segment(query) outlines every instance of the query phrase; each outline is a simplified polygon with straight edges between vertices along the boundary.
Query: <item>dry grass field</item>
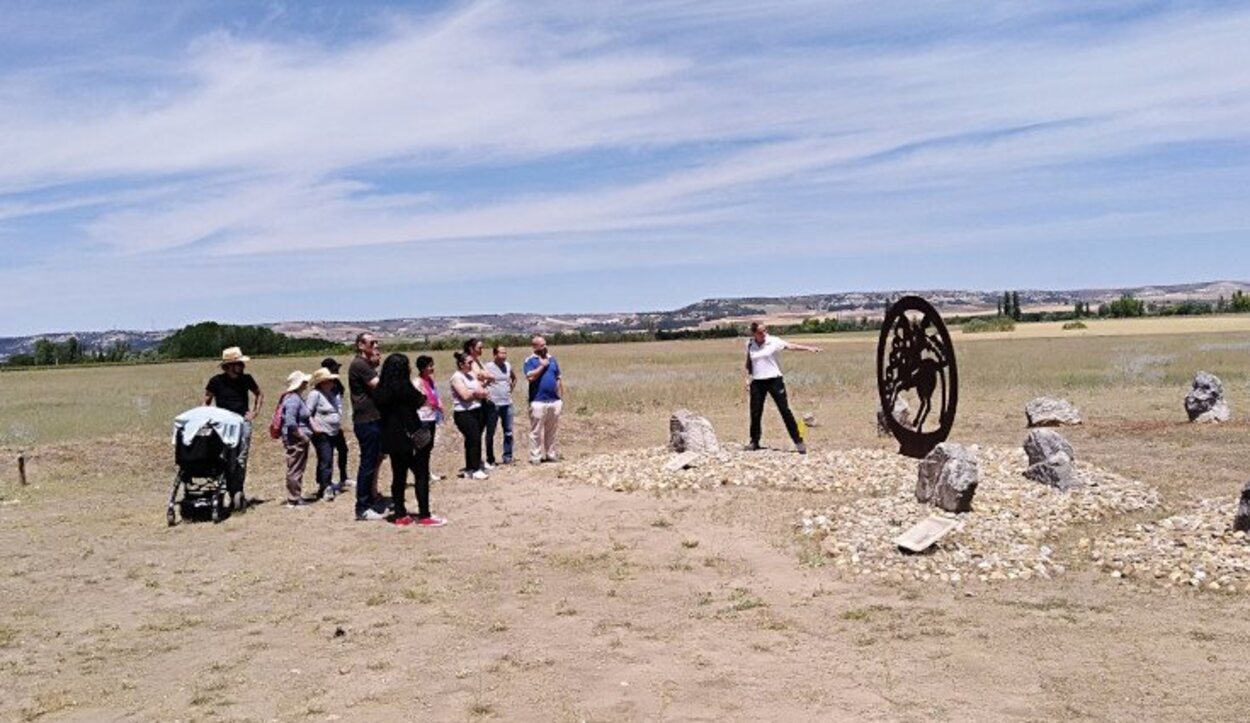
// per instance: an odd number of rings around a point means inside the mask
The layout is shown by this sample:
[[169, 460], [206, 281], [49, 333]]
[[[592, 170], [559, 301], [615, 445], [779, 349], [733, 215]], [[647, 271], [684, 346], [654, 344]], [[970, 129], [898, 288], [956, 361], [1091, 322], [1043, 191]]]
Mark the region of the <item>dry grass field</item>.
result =
[[[670, 411], [685, 406], [710, 418], [724, 442], [742, 443], [747, 421], [736, 340], [715, 341], [557, 348], [567, 383], [562, 465], [508, 467], [481, 483], [445, 479], [433, 487], [434, 509], [452, 520], [444, 529], [420, 530], [353, 522], [349, 498], [299, 509], [282, 508], [282, 450], [261, 431], [256, 439], [248, 492], [269, 501], [224, 522], [164, 526], [164, 504], [173, 472], [169, 420], [198, 401], [213, 363], [0, 373], [0, 719], [11, 720], [832, 720], [1236, 720], [1246, 716], [1245, 663], [1250, 644], [1250, 593], [1216, 593], [1118, 580], [1078, 564], [1059, 577], [985, 585], [863, 582], [841, 578], [795, 533], [796, 510], [824, 504], [819, 493], [728, 486], [703, 492], [619, 493], [562, 479], [557, 470], [594, 454], [663, 445]], [[1024, 436], [1024, 404], [1041, 393], [1065, 396], [1082, 408], [1086, 425], [1065, 431], [1085, 461], [1159, 488], [1164, 517], [1202, 498], [1235, 496], [1250, 469], [1250, 329], [1240, 320], [1100, 322], [1079, 333], [1027, 326], [1012, 334], [955, 335], [963, 388], [954, 441], [1018, 447]], [[810, 436], [813, 449], [891, 448], [875, 435], [874, 337], [849, 335], [804, 340], [827, 347], [823, 355], [790, 353], [783, 359], [794, 408], [821, 420]], [[1223, 377], [1235, 418], [1231, 424], [1199, 427], [1186, 423], [1181, 401], [1199, 368]], [[272, 396], [292, 367], [311, 371], [311, 359], [257, 360], [250, 369]], [[460, 437], [450, 425], [441, 430], [434, 467], [446, 475], [457, 467]], [[19, 447], [28, 451], [31, 487], [18, 487], [13, 460]], [[765, 413], [765, 441], [780, 445], [784, 433], [771, 405]]]

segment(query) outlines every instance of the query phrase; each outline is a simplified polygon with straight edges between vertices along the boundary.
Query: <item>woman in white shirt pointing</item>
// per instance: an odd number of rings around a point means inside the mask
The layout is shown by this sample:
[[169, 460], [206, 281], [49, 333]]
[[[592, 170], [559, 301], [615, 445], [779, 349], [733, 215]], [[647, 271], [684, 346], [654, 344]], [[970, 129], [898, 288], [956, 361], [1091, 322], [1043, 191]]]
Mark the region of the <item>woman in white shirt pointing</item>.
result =
[[820, 352], [821, 348], [786, 342], [781, 338], [768, 335], [766, 325], [760, 322], [753, 322], [750, 326], [752, 337], [747, 346], [747, 356], [745, 365], [747, 377], [747, 387], [750, 397], [750, 437], [749, 450], [760, 450], [761, 419], [766, 396], [771, 396], [777, 406], [787, 430], [799, 454], [806, 454], [806, 446], [799, 432], [797, 423], [789, 407], [786, 390], [778, 359], [778, 353], [783, 350], [792, 350], [810, 352]]

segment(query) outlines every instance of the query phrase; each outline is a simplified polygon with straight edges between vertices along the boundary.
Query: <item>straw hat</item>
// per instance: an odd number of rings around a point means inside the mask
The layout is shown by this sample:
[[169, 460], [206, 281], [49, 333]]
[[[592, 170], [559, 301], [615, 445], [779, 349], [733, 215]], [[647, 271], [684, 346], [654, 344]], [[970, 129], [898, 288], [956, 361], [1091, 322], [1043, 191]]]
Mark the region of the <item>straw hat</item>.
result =
[[287, 383], [286, 392], [290, 393], [296, 391], [307, 382], [309, 381], [310, 376], [300, 371], [293, 371], [287, 378]]
[[250, 358], [244, 355], [238, 346], [224, 349], [222, 353], [222, 364], [243, 363], [250, 361]]
[[341, 379], [338, 375], [330, 372], [329, 370], [323, 367], [316, 370], [311, 376], [310, 381], [310, 385], [314, 387], [325, 381], [331, 381]]

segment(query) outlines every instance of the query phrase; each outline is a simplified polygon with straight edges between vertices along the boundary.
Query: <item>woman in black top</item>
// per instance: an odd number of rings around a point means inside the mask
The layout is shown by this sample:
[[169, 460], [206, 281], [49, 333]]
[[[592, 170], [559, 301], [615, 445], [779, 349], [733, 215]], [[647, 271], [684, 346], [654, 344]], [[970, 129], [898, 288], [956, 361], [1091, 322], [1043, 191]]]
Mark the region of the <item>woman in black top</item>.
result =
[[[394, 507], [394, 524], [401, 526], [416, 524], [423, 526], [441, 526], [446, 521], [430, 514], [428, 476], [418, 474], [413, 436], [421, 426], [418, 416], [418, 408], [425, 404], [425, 396], [413, 385], [411, 365], [407, 356], [396, 353], [387, 357], [382, 366], [378, 385], [373, 397], [382, 418], [382, 448], [389, 456], [392, 469], [392, 495]], [[414, 474], [418, 514], [415, 520], [407, 514], [405, 503], [406, 483], [409, 470]]]

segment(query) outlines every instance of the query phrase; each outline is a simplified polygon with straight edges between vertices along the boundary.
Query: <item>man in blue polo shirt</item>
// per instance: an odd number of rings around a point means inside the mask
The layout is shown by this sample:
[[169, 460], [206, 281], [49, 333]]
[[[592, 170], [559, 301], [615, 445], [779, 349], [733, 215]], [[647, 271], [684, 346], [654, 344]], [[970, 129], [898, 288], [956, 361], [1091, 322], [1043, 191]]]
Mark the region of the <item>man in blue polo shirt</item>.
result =
[[563, 387], [560, 367], [555, 357], [549, 353], [544, 337], [536, 336], [532, 340], [533, 354], [524, 361], [523, 370], [529, 383], [530, 449], [530, 462], [535, 465], [545, 461], [554, 462], [559, 460], [556, 443], [558, 423], [562, 408]]

